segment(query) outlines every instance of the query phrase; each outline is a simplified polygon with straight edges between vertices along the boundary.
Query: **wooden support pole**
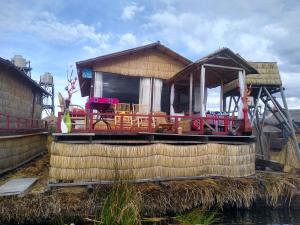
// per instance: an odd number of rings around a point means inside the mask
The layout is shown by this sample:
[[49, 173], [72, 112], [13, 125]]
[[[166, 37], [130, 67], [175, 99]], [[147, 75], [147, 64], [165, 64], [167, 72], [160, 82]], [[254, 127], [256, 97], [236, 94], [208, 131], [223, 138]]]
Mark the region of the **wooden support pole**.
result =
[[239, 95], [237, 100], [236, 101], [235, 96], [233, 99], [235, 103], [235, 108], [234, 106], [233, 112], [237, 112], [236, 111], [238, 108], [238, 103], [240, 99], [240, 97]]
[[220, 112], [224, 111], [223, 110], [223, 106], [224, 102], [223, 103], [224, 89], [224, 84], [223, 80], [221, 80], [220, 89]]
[[193, 110], [192, 112], [193, 100], [193, 73], [191, 73], [190, 76], [189, 92], [189, 115], [192, 116]]
[[200, 85], [200, 114], [201, 116], [205, 116], [205, 110], [204, 112], [205, 108], [204, 103], [205, 82], [205, 68], [202, 64], [201, 70]]
[[226, 112], [230, 113], [231, 112], [231, 108], [232, 100], [233, 96], [230, 96], [229, 102], [228, 111]]
[[281, 85], [280, 90], [281, 95], [285, 110], [286, 110], [287, 118], [288, 116], [288, 121], [290, 124], [292, 135], [293, 140], [294, 142], [296, 153], [298, 160], [299, 162], [300, 160], [300, 151], [298, 142], [295, 132], [292, 121], [288, 108], [287, 102], [284, 94], [282, 86]]
[[[254, 110], [253, 115], [252, 122], [251, 120], [251, 125], [252, 127], [255, 118], [258, 105], [258, 101], [259, 102], [262, 91], [262, 87], [260, 87], [258, 95], [256, 101]], [[259, 120], [258, 116], [256, 119]]]
[[262, 87], [264, 88], [264, 90], [274, 105], [278, 111], [284, 121], [289, 127], [292, 131], [292, 129], [293, 125], [289, 123], [285, 116], [280, 109], [276, 103], [273, 97], [268, 91], [266, 87]]
[[170, 115], [174, 115], [174, 109], [173, 105], [175, 96], [175, 85], [176, 84], [172, 83], [170, 93]]

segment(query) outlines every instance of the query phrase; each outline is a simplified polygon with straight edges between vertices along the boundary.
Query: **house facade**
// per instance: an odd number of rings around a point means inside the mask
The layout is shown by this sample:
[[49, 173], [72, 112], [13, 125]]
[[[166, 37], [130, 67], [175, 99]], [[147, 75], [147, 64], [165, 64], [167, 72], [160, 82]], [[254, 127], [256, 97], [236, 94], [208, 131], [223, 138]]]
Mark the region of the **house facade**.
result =
[[[0, 113], [4, 115], [9, 115], [10, 119], [17, 117], [26, 119], [37, 120], [41, 120], [42, 106], [42, 95], [47, 93], [33, 80], [24, 72], [15, 66], [11, 61], [0, 58]], [[6, 118], [1, 117], [1, 125], [2, 129], [6, 122]], [[12, 126], [16, 126], [15, 121], [9, 125]]]
[[191, 63], [191, 61], [168, 48], [158, 42], [152, 44], [107, 55], [75, 63], [77, 67], [82, 96], [118, 98], [123, 103], [129, 103], [147, 105], [145, 113], [161, 111], [169, 113], [170, 107], [170, 103], [169, 99], [170, 91], [166, 81], [183, 68]]

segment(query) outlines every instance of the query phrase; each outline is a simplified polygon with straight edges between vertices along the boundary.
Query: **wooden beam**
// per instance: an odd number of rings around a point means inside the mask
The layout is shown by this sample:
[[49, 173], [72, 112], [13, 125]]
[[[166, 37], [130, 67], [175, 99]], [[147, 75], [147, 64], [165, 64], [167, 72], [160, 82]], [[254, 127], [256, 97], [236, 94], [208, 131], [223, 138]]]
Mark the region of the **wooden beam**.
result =
[[224, 84], [223, 80], [221, 80], [220, 91], [220, 112], [224, 111], [223, 110], [223, 102], [224, 88]]
[[243, 71], [244, 69], [243, 68], [235, 67], [225, 66], [213, 64], [203, 64], [202, 66], [208, 67], [221, 68], [225, 69], [234, 70]]
[[192, 105], [193, 101], [192, 102], [193, 98], [193, 73], [190, 73], [190, 77], [189, 92], [189, 115], [192, 116], [192, 111], [193, 113], [192, 109], [193, 103]]
[[[252, 126], [255, 118], [258, 105], [258, 101], [259, 102], [262, 90], [262, 87], [260, 87], [258, 95], [256, 100], [255, 109], [254, 107], [253, 117], [251, 122], [251, 126]], [[259, 119], [257, 116], [257, 121]]]
[[264, 90], [274, 105], [278, 111], [284, 121], [289, 127], [292, 131], [292, 124], [289, 124], [288, 120], [287, 119], [278, 106], [275, 101], [273, 97], [268, 91], [266, 87], [262, 87], [264, 88]]
[[229, 102], [228, 111], [226, 112], [230, 113], [232, 101], [233, 96], [230, 96]]
[[201, 116], [205, 116], [205, 114], [204, 109], [205, 111], [204, 102], [204, 97], [205, 81], [205, 68], [202, 64], [201, 70], [200, 85], [200, 112]]
[[280, 91], [283, 103], [286, 110], [286, 114], [287, 114], [288, 121], [290, 124], [292, 133], [292, 137], [294, 141], [295, 148], [297, 157], [300, 162], [300, 151], [298, 142], [295, 132], [292, 121], [290, 114], [288, 110], [288, 107], [286, 99], [284, 94], [283, 89], [284, 88], [280, 87]]

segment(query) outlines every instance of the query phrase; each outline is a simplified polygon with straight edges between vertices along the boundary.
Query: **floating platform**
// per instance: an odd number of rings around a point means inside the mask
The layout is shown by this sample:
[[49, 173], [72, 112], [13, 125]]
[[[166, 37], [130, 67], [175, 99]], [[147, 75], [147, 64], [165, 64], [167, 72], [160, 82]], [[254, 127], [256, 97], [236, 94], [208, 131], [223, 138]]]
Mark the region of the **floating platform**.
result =
[[66, 134], [60, 133], [53, 133], [55, 143], [56, 142], [60, 142], [74, 144], [85, 144], [89, 143], [100, 144], [153, 144], [157, 143], [172, 144], [201, 144], [210, 142], [225, 143], [232, 144], [253, 143], [257, 140], [255, 136], [239, 136], [217, 135], [207, 135], [185, 134], [158, 133], [142, 132], [132, 133], [134, 132], [122, 132], [116, 133], [103, 132], [99, 133], [70, 133]]

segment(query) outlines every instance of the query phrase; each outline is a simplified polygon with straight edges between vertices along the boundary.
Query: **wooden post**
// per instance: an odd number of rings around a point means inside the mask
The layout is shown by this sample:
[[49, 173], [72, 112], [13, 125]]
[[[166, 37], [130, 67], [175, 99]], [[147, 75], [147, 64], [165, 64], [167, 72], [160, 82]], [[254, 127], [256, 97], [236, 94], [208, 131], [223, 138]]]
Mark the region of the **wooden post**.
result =
[[193, 103], [192, 105], [193, 101], [192, 103], [193, 89], [193, 73], [191, 73], [190, 76], [189, 92], [189, 116], [192, 116], [192, 111], [193, 113], [192, 109]]
[[223, 105], [224, 101], [223, 103], [224, 88], [224, 84], [223, 80], [221, 80], [220, 89], [220, 112], [224, 111], [223, 110]]
[[288, 110], [288, 106], [287, 103], [283, 90], [282, 86], [281, 85], [280, 90], [281, 95], [285, 110], [286, 110], [286, 114], [287, 114], [288, 121], [290, 124], [292, 135], [292, 136], [294, 143], [297, 157], [300, 162], [300, 151], [297, 138], [295, 132], [292, 121], [290, 114]]
[[[253, 117], [251, 123], [252, 126], [254, 121], [254, 120], [256, 116], [257, 106], [258, 108], [258, 102], [259, 102], [262, 90], [262, 87], [260, 87], [259, 91], [255, 104], [254, 112], [253, 113]], [[259, 120], [258, 116], [257, 119], [258, 120]]]
[[228, 111], [227, 111], [230, 115], [231, 111], [231, 107], [232, 101], [233, 96], [230, 96], [229, 102]]
[[205, 116], [205, 111], [204, 113], [205, 108], [204, 103], [204, 97], [205, 81], [205, 68], [202, 64], [201, 69], [200, 85], [200, 114], [201, 116]]
[[175, 85], [176, 84], [172, 83], [170, 93], [170, 115], [173, 115], [174, 113], [174, 109], [173, 105], [175, 96]]

